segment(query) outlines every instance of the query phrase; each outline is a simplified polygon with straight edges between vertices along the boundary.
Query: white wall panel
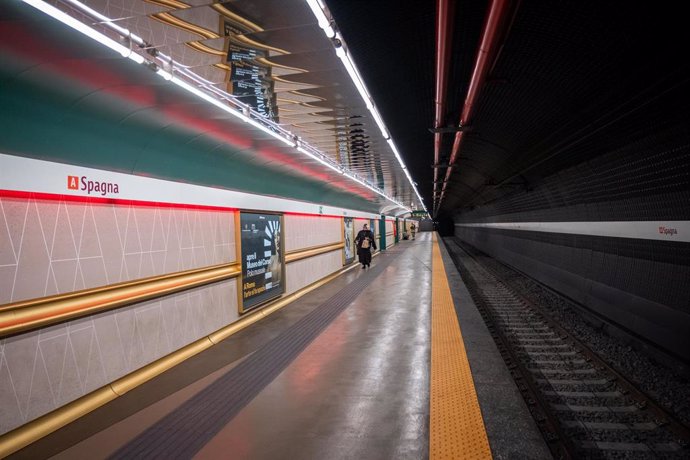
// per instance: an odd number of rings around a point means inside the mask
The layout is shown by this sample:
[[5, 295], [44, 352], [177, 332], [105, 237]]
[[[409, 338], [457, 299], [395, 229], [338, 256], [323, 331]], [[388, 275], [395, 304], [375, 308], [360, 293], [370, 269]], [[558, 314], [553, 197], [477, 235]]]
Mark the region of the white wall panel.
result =
[[392, 234], [394, 230], [395, 221], [390, 220], [386, 220], [386, 245], [388, 248], [394, 246], [395, 244], [395, 238], [393, 234]]
[[43, 200], [0, 197], [0, 304], [64, 293], [148, 277], [235, 261], [234, 212], [226, 211], [101, 203], [84, 203], [61, 200]]
[[327, 244], [340, 242], [343, 238], [341, 224], [341, 217], [323, 216], [284, 214], [286, 252]]
[[0, 340], [0, 434], [5, 433], [107, 384], [221, 328], [237, 319], [237, 280], [232, 279], [153, 300]]
[[288, 264], [286, 269], [287, 283], [286, 289], [288, 294], [292, 293], [341, 269], [342, 267], [342, 250], [338, 250], [306, 259], [301, 260]]

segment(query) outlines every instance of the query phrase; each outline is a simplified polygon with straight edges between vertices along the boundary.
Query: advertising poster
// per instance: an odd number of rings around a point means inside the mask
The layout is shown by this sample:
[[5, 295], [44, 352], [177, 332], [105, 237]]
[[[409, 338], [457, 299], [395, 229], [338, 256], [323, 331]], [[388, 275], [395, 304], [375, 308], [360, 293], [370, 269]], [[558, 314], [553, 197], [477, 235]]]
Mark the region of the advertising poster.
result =
[[227, 55], [227, 63], [231, 69], [229, 77], [228, 91], [245, 103], [249, 105], [262, 115], [274, 121], [278, 121], [273, 79], [271, 66], [260, 64], [261, 60], [270, 56], [267, 51], [249, 46], [240, 45], [237, 38], [257, 31], [229, 21], [225, 21], [224, 26], [225, 37], [231, 37]]
[[370, 219], [369, 229], [371, 230], [374, 235], [374, 238], [378, 247], [380, 244], [379, 240], [378, 240], [376, 235], [378, 222], [376, 219]]
[[344, 217], [344, 261], [345, 265], [350, 264], [354, 260], [356, 251], [355, 250], [355, 244], [354, 219], [350, 217]]
[[242, 253], [242, 312], [245, 312], [270, 299], [280, 295], [284, 292], [282, 247], [281, 222], [281, 215], [240, 212], [240, 230]]

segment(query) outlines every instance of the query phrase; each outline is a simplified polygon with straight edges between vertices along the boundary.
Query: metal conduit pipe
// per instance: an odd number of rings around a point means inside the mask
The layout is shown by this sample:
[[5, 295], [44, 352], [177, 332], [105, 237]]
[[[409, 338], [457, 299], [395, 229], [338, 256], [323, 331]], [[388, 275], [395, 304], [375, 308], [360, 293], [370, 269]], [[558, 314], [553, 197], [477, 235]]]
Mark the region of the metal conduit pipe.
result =
[[[444, 123], [445, 113], [445, 104], [447, 93], [447, 84], [449, 68], [451, 48], [451, 41], [453, 25], [453, 0], [437, 0], [436, 17], [436, 75], [435, 98], [435, 113], [434, 128], [438, 129], [442, 127]], [[441, 146], [441, 133], [437, 132], [434, 136], [434, 163], [433, 196], [433, 203], [435, 206], [439, 172], [438, 166]]]
[[[506, 23], [504, 19], [508, 10], [508, 0], [492, 0], [485, 22], [472, 76], [459, 122], [459, 126], [467, 125], [473, 113], [474, 108], [484, 84], [493, 56], [497, 49], [498, 40], [501, 36], [501, 26]], [[463, 130], [456, 133], [449, 163], [438, 203], [439, 209], [447, 187], [448, 182], [456, 163], [459, 149], [464, 135]]]

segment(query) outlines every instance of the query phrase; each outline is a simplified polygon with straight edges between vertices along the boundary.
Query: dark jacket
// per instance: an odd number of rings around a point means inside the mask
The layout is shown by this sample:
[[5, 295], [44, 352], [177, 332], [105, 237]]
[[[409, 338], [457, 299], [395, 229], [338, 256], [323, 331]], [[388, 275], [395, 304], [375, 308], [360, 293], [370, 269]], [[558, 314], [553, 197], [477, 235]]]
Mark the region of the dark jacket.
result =
[[369, 250], [376, 250], [377, 248], [374, 233], [370, 230], [363, 230], [359, 231], [355, 240], [357, 247], [358, 251], [363, 250], [367, 250], [366, 248], [362, 248], [362, 243], [367, 237], [369, 240]]

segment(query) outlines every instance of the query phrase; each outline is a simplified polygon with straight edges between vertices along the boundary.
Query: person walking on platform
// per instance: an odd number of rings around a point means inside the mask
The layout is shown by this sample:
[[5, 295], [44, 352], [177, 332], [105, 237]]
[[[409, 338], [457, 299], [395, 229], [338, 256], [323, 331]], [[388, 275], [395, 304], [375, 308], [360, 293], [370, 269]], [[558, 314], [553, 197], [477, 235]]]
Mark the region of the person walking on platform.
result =
[[414, 223], [412, 223], [410, 227], [410, 231], [412, 236], [412, 240], [416, 239], [415, 238], [415, 236], [416, 228]]
[[371, 249], [376, 250], [377, 248], [374, 235], [372, 231], [368, 229], [368, 225], [364, 223], [363, 230], [359, 231], [355, 240], [357, 246], [359, 261], [362, 265], [362, 270], [370, 266], [372, 256]]

